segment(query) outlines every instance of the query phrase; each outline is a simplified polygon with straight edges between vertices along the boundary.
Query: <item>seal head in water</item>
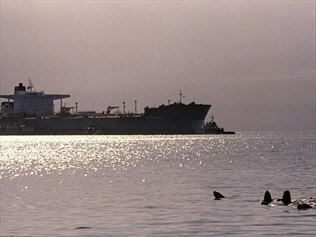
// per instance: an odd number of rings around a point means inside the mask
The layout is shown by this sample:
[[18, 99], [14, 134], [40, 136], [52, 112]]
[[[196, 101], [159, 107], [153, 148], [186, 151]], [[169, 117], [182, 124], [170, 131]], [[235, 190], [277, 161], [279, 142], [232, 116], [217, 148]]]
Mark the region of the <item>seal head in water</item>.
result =
[[267, 205], [273, 201], [273, 200], [269, 191], [266, 191], [264, 195], [264, 199], [262, 200], [261, 205]]
[[221, 198], [225, 198], [221, 193], [214, 191], [213, 194], [215, 198], [215, 200], [221, 200]]
[[291, 196], [290, 191], [286, 190], [287, 191], [284, 191], [282, 199], [283, 204], [285, 205], [289, 205], [292, 201], [291, 200]]
[[312, 206], [306, 203], [300, 203], [297, 205], [297, 209], [302, 210], [306, 210], [307, 209], [314, 208]]

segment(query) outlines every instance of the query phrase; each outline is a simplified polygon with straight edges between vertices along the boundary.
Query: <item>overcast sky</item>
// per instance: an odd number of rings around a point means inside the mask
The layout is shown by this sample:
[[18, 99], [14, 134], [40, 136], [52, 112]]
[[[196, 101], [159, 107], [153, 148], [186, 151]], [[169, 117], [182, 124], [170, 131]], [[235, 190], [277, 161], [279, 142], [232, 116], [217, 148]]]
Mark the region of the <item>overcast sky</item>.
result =
[[134, 100], [137, 99], [139, 110], [145, 106], [157, 106], [168, 101], [178, 101], [180, 88], [185, 96], [184, 102], [211, 103], [217, 123], [228, 130], [245, 131], [315, 131], [315, 1], [161, 1], [1, 1], [0, 94], [11, 94], [15, 85], [20, 81], [26, 84], [29, 76], [32, 80], [35, 88], [50, 93], [68, 93], [72, 97], [66, 100], [67, 106], [72, 106], [77, 100], [80, 110], [106, 110], [107, 105], [121, 105], [122, 101], [126, 101], [128, 111], [134, 110]]

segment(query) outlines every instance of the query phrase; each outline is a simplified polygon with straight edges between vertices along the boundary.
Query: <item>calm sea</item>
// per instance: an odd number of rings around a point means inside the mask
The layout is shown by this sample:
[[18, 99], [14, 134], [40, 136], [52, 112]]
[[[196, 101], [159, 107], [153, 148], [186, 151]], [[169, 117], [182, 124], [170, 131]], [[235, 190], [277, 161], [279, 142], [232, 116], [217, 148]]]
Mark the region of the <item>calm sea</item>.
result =
[[[0, 136], [1, 188], [0, 212], [1, 216], [0, 235], [7, 236], [144, 236], [316, 236], [316, 209], [298, 210], [294, 207], [282, 206], [270, 207], [259, 205], [265, 191], [269, 190], [274, 198], [280, 198], [284, 190], [290, 190], [293, 198], [303, 198], [316, 197], [316, 136], [312, 133], [244, 133], [235, 135], [146, 136]], [[222, 200], [214, 200], [212, 194], [214, 190], [221, 192], [226, 198]]]

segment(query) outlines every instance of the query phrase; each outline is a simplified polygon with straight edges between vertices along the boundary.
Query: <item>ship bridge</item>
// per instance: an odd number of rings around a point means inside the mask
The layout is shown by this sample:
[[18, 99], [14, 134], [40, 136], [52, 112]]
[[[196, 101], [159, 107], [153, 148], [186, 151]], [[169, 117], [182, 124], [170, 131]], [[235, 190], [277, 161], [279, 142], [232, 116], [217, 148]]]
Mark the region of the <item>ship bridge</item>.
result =
[[[19, 85], [15, 87], [14, 94], [12, 95], [0, 95], [0, 98], [6, 99], [9, 101], [1, 103], [1, 109], [2, 113], [10, 114], [11, 113], [16, 114], [37, 115], [53, 115], [54, 111], [54, 100], [60, 100], [61, 106], [62, 108], [62, 99], [71, 97], [70, 95], [64, 94], [46, 94], [43, 92], [32, 91], [31, 89], [27, 90], [23, 83], [19, 83]], [[12, 101], [9, 100], [14, 100]]]

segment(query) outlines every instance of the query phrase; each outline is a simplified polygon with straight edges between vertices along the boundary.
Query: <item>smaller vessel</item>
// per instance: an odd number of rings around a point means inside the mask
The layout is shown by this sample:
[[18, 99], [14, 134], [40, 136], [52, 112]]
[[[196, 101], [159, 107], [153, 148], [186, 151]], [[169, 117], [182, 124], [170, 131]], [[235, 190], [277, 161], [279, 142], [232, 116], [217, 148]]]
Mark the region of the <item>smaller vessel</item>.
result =
[[235, 134], [235, 132], [233, 131], [225, 131], [224, 128], [220, 127], [218, 127], [218, 126], [214, 120], [214, 117], [212, 113], [211, 120], [211, 121], [205, 123], [205, 134]]

